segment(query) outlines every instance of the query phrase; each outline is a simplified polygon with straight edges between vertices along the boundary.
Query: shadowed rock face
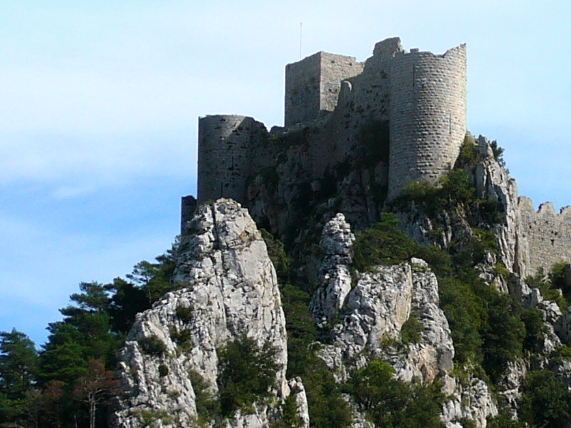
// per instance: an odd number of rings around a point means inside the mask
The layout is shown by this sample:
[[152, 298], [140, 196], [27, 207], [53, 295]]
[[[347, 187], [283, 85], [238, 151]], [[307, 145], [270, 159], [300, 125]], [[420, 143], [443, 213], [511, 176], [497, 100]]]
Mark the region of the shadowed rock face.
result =
[[[149, 418], [155, 418], [157, 427], [196, 427], [197, 414], [196, 401], [196, 374], [201, 376], [208, 391], [214, 396], [218, 393], [219, 349], [226, 344], [246, 336], [255, 340], [260, 347], [267, 343], [278, 349], [274, 360], [280, 367], [276, 374], [273, 404], [256, 403], [252, 412], [248, 414], [237, 413], [233, 420], [222, 421], [222, 426], [267, 427], [271, 421], [279, 418], [281, 402], [290, 394], [290, 388], [285, 378], [287, 351], [285, 323], [275, 271], [267, 253], [266, 246], [255, 224], [245, 209], [232, 200], [221, 199], [211, 204], [200, 206], [192, 219], [184, 225], [186, 233], [181, 239], [181, 248], [173, 281], [177, 290], [167, 294], [149, 310], [139, 314], [122, 352], [119, 370], [123, 392], [127, 395], [115, 417], [115, 427], [141, 428]], [[298, 378], [290, 382], [303, 420], [308, 423], [307, 408], [304, 389]], [[165, 349], [152, 355], [144, 349], [149, 340], [159, 340]]]

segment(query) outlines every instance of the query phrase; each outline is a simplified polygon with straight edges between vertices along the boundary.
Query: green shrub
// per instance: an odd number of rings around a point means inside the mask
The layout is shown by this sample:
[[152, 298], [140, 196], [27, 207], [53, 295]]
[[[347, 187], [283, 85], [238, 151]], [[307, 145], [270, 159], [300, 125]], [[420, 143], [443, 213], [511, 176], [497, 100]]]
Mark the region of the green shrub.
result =
[[564, 282], [564, 277], [562, 278], [564, 274], [564, 264], [556, 264], [551, 272], [547, 276], [542, 268], [538, 269], [535, 275], [526, 277], [526, 281], [529, 286], [540, 290], [543, 297], [548, 300], [555, 301], [563, 312], [566, 312], [568, 307], [568, 300], [571, 296], [567, 293], [567, 295], [563, 295], [566, 289], [561, 287], [565, 287]]
[[527, 309], [522, 309], [521, 318], [525, 326], [525, 336], [523, 345], [523, 349], [532, 352], [538, 352], [543, 343], [546, 328], [541, 310], [537, 308], [529, 308]]
[[466, 135], [462, 146], [460, 152], [459, 156], [456, 163], [455, 168], [473, 167], [479, 162], [483, 159], [483, 158], [478, 148], [477, 143], [475, 139], [472, 135]]
[[197, 372], [193, 370], [190, 370], [189, 375], [195, 395], [195, 403], [198, 416], [198, 422], [200, 426], [205, 426], [220, 413], [220, 405], [211, 392], [210, 392], [207, 384], [203, 377]]
[[568, 346], [564, 344], [561, 345], [555, 349], [550, 356], [553, 360], [571, 360], [571, 347]]
[[455, 360], [461, 363], [472, 361], [478, 362], [479, 349], [481, 348], [483, 342], [481, 334], [485, 321], [485, 310], [484, 301], [477, 296], [470, 284], [457, 278], [439, 278], [439, 285], [440, 305], [444, 312], [448, 321], [450, 328], [455, 350]]
[[260, 231], [267, 247], [268, 255], [274, 266], [278, 279], [282, 281], [287, 281], [290, 276], [290, 267], [291, 261], [285, 251], [285, 247], [283, 243], [269, 232], [264, 229], [260, 229]]
[[368, 366], [355, 372], [348, 384], [348, 390], [353, 396], [357, 404], [366, 412], [375, 426], [384, 427], [418, 427], [441, 428], [445, 426], [440, 419], [441, 406], [445, 397], [441, 390], [442, 385], [438, 382], [423, 385], [418, 382], [406, 383], [395, 378], [393, 368], [386, 362], [377, 360], [371, 362]]
[[168, 375], [169, 371], [168, 367], [166, 365], [162, 364], [158, 367], [160, 377], [164, 377]]
[[174, 421], [172, 417], [168, 412], [164, 411], [160, 411], [148, 409], [138, 408], [133, 408], [135, 409], [130, 409], [130, 413], [136, 417], [140, 422], [142, 427], [149, 427], [153, 426], [156, 422], [160, 421], [164, 424], [168, 425], [173, 423]]
[[377, 265], [388, 265], [398, 263], [409, 260], [419, 246], [404, 234], [399, 227], [399, 221], [394, 214], [385, 213], [382, 220], [370, 228], [357, 233], [355, 242], [353, 246], [354, 258], [354, 267], [359, 271], [370, 271]]
[[433, 245], [427, 246], [420, 245], [403, 233], [399, 226], [399, 219], [393, 213], [383, 213], [382, 220], [370, 228], [356, 233], [356, 239], [353, 247], [354, 259], [354, 268], [361, 272], [373, 270], [376, 265], [389, 265], [409, 261], [413, 256], [427, 261], [436, 273], [447, 274], [451, 273], [451, 259], [449, 254]]
[[475, 422], [471, 419], [470, 419], [463, 417], [458, 420], [459, 423], [461, 424], [462, 428], [475, 428], [477, 427]]
[[294, 395], [289, 395], [284, 401], [282, 408], [282, 416], [280, 420], [271, 427], [273, 428], [303, 428], [303, 422], [297, 411], [297, 404]]
[[175, 316], [181, 321], [185, 323], [190, 323], [193, 319], [194, 309], [192, 305], [188, 306], [180, 305], [178, 305], [175, 310]]
[[503, 156], [505, 149], [499, 146], [498, 142], [495, 140], [490, 143], [490, 144], [494, 157], [494, 159], [503, 167], [507, 166], [504, 159]]
[[557, 379], [553, 372], [545, 370], [528, 372], [525, 379], [522, 396], [520, 400], [519, 417], [522, 422], [526, 422], [533, 427], [568, 427], [571, 419], [571, 401], [569, 398], [569, 392], [565, 384], [562, 380]]
[[422, 322], [418, 319], [416, 315], [411, 314], [406, 322], [402, 325], [401, 332], [401, 340], [404, 345], [419, 343], [422, 338], [422, 334], [424, 331], [424, 326]]
[[166, 344], [162, 341], [156, 336], [152, 335], [153, 336], [143, 337], [138, 339], [137, 341], [141, 349], [145, 354], [153, 356], [159, 356], [163, 354], [167, 349]]
[[525, 424], [517, 420], [514, 420], [509, 412], [505, 411], [500, 413], [496, 416], [492, 418], [488, 418], [487, 424], [487, 428], [526, 428]]
[[483, 366], [486, 371], [493, 381], [497, 381], [503, 373], [507, 367], [507, 363], [522, 357], [526, 330], [525, 325], [521, 318], [522, 308], [521, 303], [512, 296], [500, 293], [496, 290], [490, 287], [481, 290], [486, 303], [486, 323], [482, 332], [483, 342], [482, 350], [483, 354]]
[[281, 367], [275, 360], [278, 350], [268, 342], [260, 348], [254, 339], [244, 335], [218, 350], [220, 368], [218, 382], [221, 411], [224, 416], [230, 417], [236, 410], [245, 408], [260, 400], [269, 397], [270, 389], [275, 387], [276, 373]]
[[169, 326], [169, 334], [171, 338], [176, 344], [181, 351], [189, 351], [193, 348], [191, 330], [184, 328], [179, 330], [174, 326]]
[[307, 292], [291, 284], [287, 284], [281, 289], [283, 306], [285, 311], [288, 343], [288, 353], [287, 378], [301, 377], [305, 388], [308, 402], [310, 420], [312, 428], [348, 428], [351, 422], [351, 410], [342, 396], [340, 388], [324, 361], [315, 354], [317, 347], [314, 346], [320, 335], [309, 313], [308, 306], [311, 298]]

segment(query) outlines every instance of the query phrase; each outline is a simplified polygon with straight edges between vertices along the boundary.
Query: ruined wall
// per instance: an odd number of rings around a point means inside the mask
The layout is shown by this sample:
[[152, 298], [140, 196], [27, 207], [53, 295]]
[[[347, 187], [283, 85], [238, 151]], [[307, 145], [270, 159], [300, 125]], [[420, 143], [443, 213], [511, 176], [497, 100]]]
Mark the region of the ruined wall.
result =
[[556, 213], [553, 204], [549, 202], [541, 205], [538, 211], [535, 211], [532, 200], [526, 197], [519, 197], [518, 202], [519, 216], [518, 239], [520, 248], [523, 253], [526, 273], [531, 275], [535, 274], [540, 267], [547, 273], [556, 262], [571, 262], [571, 207], [564, 207], [560, 213]]
[[321, 174], [326, 168], [345, 161], [348, 157], [366, 155], [369, 148], [363, 137], [363, 133], [368, 133], [381, 122], [389, 120], [389, 96], [391, 63], [396, 53], [402, 51], [401, 43], [399, 38], [391, 38], [377, 43], [374, 48], [373, 55], [363, 63], [363, 72], [340, 82], [340, 89], [335, 110], [328, 121], [322, 124], [322, 128], [310, 146], [311, 155], [314, 162], [314, 170], [317, 175]]
[[285, 116], [284, 120], [285, 126], [290, 126], [298, 123], [307, 122], [320, 118], [324, 113], [333, 111], [337, 105], [337, 101], [342, 81], [343, 80], [361, 73], [364, 65], [358, 62], [354, 57], [332, 54], [324, 52], [319, 52], [295, 63], [286, 65], [285, 94]]
[[320, 83], [321, 51], [298, 62], [286, 65], [285, 78], [285, 101], [284, 120], [285, 126], [290, 126], [294, 124], [310, 120], [314, 120], [318, 117], [320, 102]]
[[409, 53], [396, 55], [392, 62], [390, 100], [390, 128], [391, 142], [389, 174], [389, 198], [396, 196], [401, 189], [412, 181], [421, 179], [436, 182], [440, 177], [451, 169], [457, 157], [466, 133], [466, 52], [464, 44], [441, 55], [413, 50]]
[[356, 61], [356, 57], [339, 55], [321, 52], [320, 99], [320, 110], [332, 112], [336, 108], [342, 81], [359, 74], [363, 71], [364, 64]]
[[[405, 54], [399, 38], [390, 38], [376, 44], [372, 56], [364, 63], [357, 62], [354, 57], [319, 52], [298, 62], [286, 66], [285, 97], [285, 132], [297, 129], [304, 134], [298, 151], [304, 149], [308, 179], [320, 180], [325, 172], [350, 159], [364, 158], [370, 155], [385, 178], [378, 182], [389, 183], [389, 197], [396, 195], [400, 189], [411, 181], [422, 178], [436, 181], [451, 168], [457, 157], [466, 131], [466, 62], [465, 45], [439, 55], [415, 50]], [[284, 148], [278, 145], [272, 149], [265, 144], [267, 132], [263, 125], [245, 116], [221, 115], [201, 118], [199, 124], [198, 200], [230, 197], [242, 203], [246, 202], [246, 182], [264, 168], [276, 166], [276, 156]], [[387, 150], [376, 150], [390, 144], [390, 160], [386, 154]], [[287, 142], [289, 138], [280, 138], [278, 129], [274, 140]]]
[[253, 160], [256, 150], [266, 137], [267, 131], [264, 125], [250, 117], [235, 115], [214, 115], [199, 118], [198, 164], [198, 201], [213, 200], [223, 197], [231, 198], [241, 203], [246, 202], [246, 182], [253, 172], [257, 172], [253, 167]]

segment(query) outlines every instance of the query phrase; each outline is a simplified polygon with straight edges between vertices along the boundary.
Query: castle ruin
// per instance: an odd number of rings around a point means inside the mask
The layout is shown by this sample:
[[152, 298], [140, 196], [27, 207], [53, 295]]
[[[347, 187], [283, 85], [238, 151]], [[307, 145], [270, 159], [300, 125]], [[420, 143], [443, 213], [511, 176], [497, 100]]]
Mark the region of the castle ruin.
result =
[[[358, 126], [366, 122], [387, 122], [389, 129], [390, 158], [388, 164], [388, 196], [393, 197], [412, 180], [425, 180], [436, 183], [454, 164], [466, 133], [466, 51], [465, 44], [439, 55], [414, 49], [408, 52], [403, 49], [399, 38], [390, 38], [376, 44], [372, 57], [361, 63], [353, 57], [320, 52], [286, 66], [285, 93], [285, 130], [309, 124], [321, 130], [322, 138], [314, 138], [311, 150], [315, 152], [313, 168], [318, 173], [347, 157], [355, 147], [358, 137]], [[264, 148], [268, 133], [263, 125], [250, 117], [231, 115], [215, 115], [199, 118], [198, 165], [198, 200], [229, 197], [246, 204], [246, 184], [250, 176], [273, 164], [275, 160]]]
[[[291, 200], [300, 197], [302, 184], [315, 194], [337, 167], [371, 161], [361, 178], [361, 186], [370, 193], [383, 193], [374, 201], [365, 201], [366, 220], [362, 227], [375, 221], [374, 211], [387, 199], [396, 198], [409, 183], [421, 180], [436, 184], [455, 164], [467, 131], [466, 108], [466, 46], [461, 45], [439, 55], [414, 49], [407, 51], [403, 49], [399, 38], [390, 38], [376, 44], [372, 56], [363, 62], [358, 62], [354, 57], [320, 52], [285, 67], [285, 108], [284, 127], [273, 127], [269, 132], [264, 124], [250, 117], [237, 115], [209, 115], [199, 118], [198, 162], [198, 201], [214, 200], [222, 197], [234, 199], [252, 210], [255, 218], [263, 218], [267, 207], [265, 202], [255, 202], [259, 195], [249, 193], [251, 183], [263, 176], [280, 178], [280, 197], [289, 201], [273, 214], [283, 228], [297, 220], [282, 207], [294, 205]], [[523, 267], [513, 269], [523, 274], [534, 274], [541, 268], [548, 269], [558, 261], [571, 261], [571, 208], [565, 208], [558, 215], [551, 204], [544, 204], [536, 213], [529, 198], [521, 197], [517, 201], [515, 220], [517, 225], [515, 250]], [[182, 218], [183, 225], [193, 211], [196, 200], [183, 197]]]

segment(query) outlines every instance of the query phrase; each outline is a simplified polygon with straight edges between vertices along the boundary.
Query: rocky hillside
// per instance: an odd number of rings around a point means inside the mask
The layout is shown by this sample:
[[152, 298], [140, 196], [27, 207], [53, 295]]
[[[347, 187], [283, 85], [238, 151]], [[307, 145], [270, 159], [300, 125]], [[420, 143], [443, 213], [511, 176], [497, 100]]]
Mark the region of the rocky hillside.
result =
[[570, 427], [571, 403], [571, 313], [566, 310], [571, 292], [570, 269], [559, 263], [552, 271], [534, 272], [529, 269], [521, 225], [516, 184], [502, 165], [500, 148], [485, 139], [467, 139], [455, 169], [436, 187], [414, 182], [396, 200], [385, 200], [382, 166], [357, 160], [336, 169], [317, 183], [298, 181], [296, 164], [304, 158], [299, 146], [288, 148], [276, 172], [265, 172], [250, 183], [251, 213], [234, 201], [224, 199], [199, 205], [192, 219], [184, 224], [171, 291], [137, 318], [120, 355], [121, 401], [113, 422], [116, 427], [383, 427]]

